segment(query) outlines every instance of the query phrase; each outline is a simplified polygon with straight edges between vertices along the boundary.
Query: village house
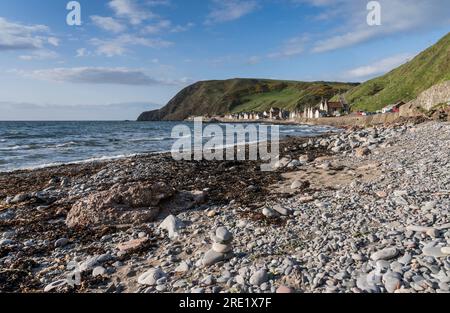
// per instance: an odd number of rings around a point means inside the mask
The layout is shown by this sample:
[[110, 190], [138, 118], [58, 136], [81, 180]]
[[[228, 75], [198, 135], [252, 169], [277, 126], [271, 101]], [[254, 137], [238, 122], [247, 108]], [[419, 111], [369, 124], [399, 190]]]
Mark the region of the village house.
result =
[[402, 101], [399, 101], [399, 102], [387, 106], [382, 109], [382, 113], [384, 114], [389, 113], [398, 113], [400, 109], [400, 107], [404, 105], [406, 103]]
[[326, 115], [331, 116], [339, 116], [343, 114], [344, 113], [348, 113], [348, 108], [347, 104], [343, 101], [343, 99], [338, 100], [340, 101], [334, 101], [322, 100], [319, 105], [319, 110], [323, 112], [325, 112]]

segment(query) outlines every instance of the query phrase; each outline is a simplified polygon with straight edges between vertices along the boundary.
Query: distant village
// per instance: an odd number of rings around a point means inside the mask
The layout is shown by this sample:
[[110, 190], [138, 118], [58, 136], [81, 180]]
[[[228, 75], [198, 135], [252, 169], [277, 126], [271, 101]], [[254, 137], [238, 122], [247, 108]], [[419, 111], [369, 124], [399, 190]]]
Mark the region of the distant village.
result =
[[269, 110], [262, 112], [250, 112], [232, 113], [219, 117], [226, 120], [240, 120], [244, 121], [259, 120], [285, 120], [308, 119], [314, 119], [332, 117], [338, 117], [352, 114], [364, 116], [376, 114], [382, 114], [399, 112], [400, 107], [406, 103], [400, 102], [386, 106], [382, 110], [375, 112], [357, 112], [351, 113], [350, 107], [342, 96], [338, 101], [332, 101], [323, 99], [320, 103], [315, 106], [308, 107], [303, 110], [298, 110], [290, 111], [274, 107]]

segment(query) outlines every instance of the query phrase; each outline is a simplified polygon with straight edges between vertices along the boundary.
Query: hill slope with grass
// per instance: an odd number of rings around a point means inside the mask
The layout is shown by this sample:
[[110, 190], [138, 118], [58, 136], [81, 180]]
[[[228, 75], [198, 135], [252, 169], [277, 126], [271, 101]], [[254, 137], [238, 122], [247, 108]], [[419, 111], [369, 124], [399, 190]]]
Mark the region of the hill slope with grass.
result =
[[375, 111], [380, 109], [387, 105], [401, 101], [407, 102], [416, 98], [422, 92], [439, 83], [450, 80], [450, 32], [434, 45], [421, 53], [407, 63], [382, 76], [366, 82], [346, 93], [345, 97], [348, 103], [350, 103], [353, 111], [360, 110], [371, 111]]
[[316, 105], [322, 98], [330, 98], [339, 93], [343, 93], [358, 85], [349, 83], [325, 82], [305, 82], [258, 79], [238, 79], [207, 81], [198, 82], [185, 88], [172, 99], [166, 106], [159, 110], [144, 112], [137, 120], [142, 121], [169, 120], [183, 120], [191, 116], [217, 115], [231, 113], [248, 112], [252, 111], [259, 112], [275, 107], [291, 110], [300, 109], [310, 105]]

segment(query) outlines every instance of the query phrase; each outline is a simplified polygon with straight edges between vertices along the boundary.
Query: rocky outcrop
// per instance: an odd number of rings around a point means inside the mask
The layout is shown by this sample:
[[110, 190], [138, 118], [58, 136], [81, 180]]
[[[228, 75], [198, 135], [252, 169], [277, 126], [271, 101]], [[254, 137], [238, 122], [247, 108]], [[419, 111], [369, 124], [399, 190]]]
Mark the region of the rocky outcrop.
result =
[[152, 111], [148, 111], [143, 113], [139, 116], [137, 121], [160, 121], [161, 119], [161, 117], [160, 110], [154, 110]]
[[431, 110], [438, 105], [443, 104], [448, 104], [450, 101], [450, 81], [445, 81], [445, 82], [435, 85], [422, 93], [414, 100], [401, 107], [400, 112], [400, 116], [415, 116]]
[[67, 216], [66, 223], [68, 227], [83, 227], [118, 224], [133, 224], [146, 222], [154, 220], [159, 214], [159, 205], [162, 200], [167, 199], [174, 194], [174, 190], [163, 183], [145, 184], [140, 183], [136, 185], [115, 185], [109, 190], [93, 194], [75, 203]]

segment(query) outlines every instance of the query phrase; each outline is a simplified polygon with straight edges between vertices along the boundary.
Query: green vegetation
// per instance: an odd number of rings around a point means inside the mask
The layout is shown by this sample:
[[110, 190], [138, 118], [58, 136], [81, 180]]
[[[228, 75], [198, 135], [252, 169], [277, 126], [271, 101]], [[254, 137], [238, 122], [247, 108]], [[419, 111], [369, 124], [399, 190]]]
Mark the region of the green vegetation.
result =
[[346, 92], [358, 84], [327, 82], [307, 82], [285, 81], [258, 79], [230, 79], [232, 80], [198, 82], [184, 89], [177, 95], [161, 110], [143, 113], [138, 120], [183, 120], [190, 116], [215, 115], [230, 113], [255, 111], [260, 112], [275, 107], [291, 110], [302, 109], [306, 106], [318, 104], [322, 98], [330, 98], [337, 94]]
[[364, 83], [348, 92], [345, 96], [346, 100], [352, 105], [352, 111], [362, 110], [369, 111], [375, 111], [381, 109], [385, 106], [399, 101], [403, 101], [407, 102], [414, 99], [421, 93], [434, 85], [450, 79], [450, 32], [436, 44], [423, 52], [410, 61], [387, 74]]

